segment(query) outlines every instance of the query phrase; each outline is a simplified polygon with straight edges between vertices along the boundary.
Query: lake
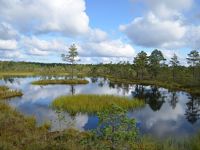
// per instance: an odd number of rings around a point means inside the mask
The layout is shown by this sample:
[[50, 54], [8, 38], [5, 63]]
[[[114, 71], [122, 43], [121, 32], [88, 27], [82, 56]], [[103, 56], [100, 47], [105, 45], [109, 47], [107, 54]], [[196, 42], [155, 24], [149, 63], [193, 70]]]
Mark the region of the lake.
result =
[[[58, 115], [50, 106], [51, 102], [57, 97], [62, 95], [83, 94], [106, 94], [122, 96], [126, 96], [132, 99], [135, 97], [144, 99], [146, 104], [144, 108], [139, 108], [133, 111], [128, 111], [128, 117], [137, 119], [137, 125], [141, 133], [151, 135], [156, 138], [179, 137], [186, 137], [196, 133], [200, 130], [200, 97], [195, 97], [185, 92], [179, 91], [180, 92], [175, 92], [162, 88], [158, 88], [155, 86], [146, 86], [130, 84], [113, 84], [108, 79], [102, 78], [86, 78], [90, 83], [86, 85], [53, 85], [43, 86], [31, 85], [31, 82], [37, 80], [41, 79], [41, 77], [29, 77], [23, 78], [18, 77], [14, 78], [5, 78], [0, 80], [0, 85], [6, 85], [13, 89], [20, 89], [25, 94], [21, 97], [13, 98], [5, 101], [15, 108], [23, 114], [27, 116], [35, 116], [38, 126], [46, 122], [51, 122], [52, 126], [51, 131], [60, 130], [59, 124]], [[70, 126], [83, 131], [85, 130], [94, 129], [98, 123], [98, 118], [94, 115], [90, 115], [82, 113], [79, 113], [73, 116], [65, 112], [65, 121], [61, 121], [61, 128], [66, 128]]]

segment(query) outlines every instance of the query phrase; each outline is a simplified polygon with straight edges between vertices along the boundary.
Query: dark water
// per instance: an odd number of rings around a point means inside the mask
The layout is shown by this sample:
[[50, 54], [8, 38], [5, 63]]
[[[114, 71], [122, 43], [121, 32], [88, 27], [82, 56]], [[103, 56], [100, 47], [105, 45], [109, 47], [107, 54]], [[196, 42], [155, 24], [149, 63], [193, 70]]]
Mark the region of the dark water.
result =
[[[40, 77], [29, 77], [25, 78], [9, 78], [0, 80], [0, 85], [6, 85], [14, 89], [21, 89], [24, 94], [21, 98], [13, 98], [8, 101], [9, 104], [24, 114], [29, 116], [35, 116], [39, 125], [45, 122], [52, 122], [52, 130], [59, 130], [58, 116], [56, 112], [49, 107], [54, 98], [63, 95], [80, 94], [84, 93], [91, 94], [109, 94], [113, 95], [126, 96], [130, 98], [137, 97], [145, 99], [146, 104], [144, 108], [137, 109], [127, 114], [132, 118], [136, 118], [139, 129], [141, 133], [149, 134], [159, 138], [172, 137], [178, 137], [189, 136], [195, 133], [200, 130], [200, 97], [194, 97], [187, 93], [183, 92], [170, 92], [169, 90], [162, 88], [157, 88], [154, 86], [130, 85], [118, 84], [114, 84], [110, 83], [107, 79], [99, 78], [86, 78], [91, 82], [87, 85], [78, 85], [74, 86], [66, 85], [55, 85], [41, 86], [31, 85], [30, 82], [40, 79]], [[68, 113], [64, 113], [65, 119], [68, 123], [62, 121], [62, 128], [72, 126], [80, 130], [86, 130], [91, 129], [96, 127], [99, 119], [95, 116], [90, 116], [87, 114], [79, 113], [74, 116], [70, 116]]]

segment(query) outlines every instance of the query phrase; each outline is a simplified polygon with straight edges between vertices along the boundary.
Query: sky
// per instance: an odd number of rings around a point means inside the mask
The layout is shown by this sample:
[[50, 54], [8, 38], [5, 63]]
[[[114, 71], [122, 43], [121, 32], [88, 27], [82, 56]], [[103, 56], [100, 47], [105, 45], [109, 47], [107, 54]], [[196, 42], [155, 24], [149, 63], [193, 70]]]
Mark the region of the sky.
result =
[[76, 44], [81, 62], [79, 63], [104, 63], [124, 61], [128, 61], [132, 62], [137, 53], [143, 50], [149, 55], [155, 49], [162, 50], [163, 54], [168, 60], [176, 53], [182, 64], [186, 64], [186, 58], [188, 53], [192, 50], [196, 50], [200, 52], [200, 0], [55, 0], [0, 0], [0, 60], [25, 61], [34, 62], [57, 63], [62, 63], [61, 54], [67, 53], [70, 45]]

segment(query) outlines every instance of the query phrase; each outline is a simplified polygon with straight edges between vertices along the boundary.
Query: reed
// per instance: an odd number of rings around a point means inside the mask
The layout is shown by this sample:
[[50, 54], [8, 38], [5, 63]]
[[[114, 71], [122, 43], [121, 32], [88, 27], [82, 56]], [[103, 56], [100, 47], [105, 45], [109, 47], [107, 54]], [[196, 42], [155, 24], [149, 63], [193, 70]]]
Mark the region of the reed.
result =
[[16, 90], [12, 90], [10, 89], [6, 86], [0, 86], [0, 99], [4, 99], [13, 97], [22, 96], [23, 95], [21, 91]]
[[110, 108], [112, 104], [115, 104], [125, 109], [131, 109], [139, 107], [144, 105], [144, 102], [141, 100], [136, 99], [132, 99], [132, 100], [126, 97], [121, 97], [110, 95], [76, 95], [72, 96], [62, 96], [55, 99], [52, 104], [53, 107], [58, 109], [62, 109], [74, 114], [75, 113], [81, 112], [90, 113], [96, 113], [104, 110]]

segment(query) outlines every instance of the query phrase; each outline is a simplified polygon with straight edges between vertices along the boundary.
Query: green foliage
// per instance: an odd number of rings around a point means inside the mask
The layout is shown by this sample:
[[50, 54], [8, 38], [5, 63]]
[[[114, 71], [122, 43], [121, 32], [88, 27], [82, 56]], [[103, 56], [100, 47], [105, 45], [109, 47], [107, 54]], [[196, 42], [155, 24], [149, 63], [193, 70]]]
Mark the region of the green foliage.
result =
[[136, 141], [138, 133], [136, 126], [136, 122], [135, 119], [132, 119], [128, 118], [127, 113], [127, 111], [120, 107], [114, 104], [109, 108], [103, 111], [98, 113], [99, 123], [97, 128], [94, 132], [95, 139], [98, 141], [96, 142], [100, 141], [101, 145], [97, 144], [96, 146], [101, 148], [104, 149], [131, 149], [132, 146], [136, 144]]
[[76, 113], [81, 112], [94, 113], [102, 111], [111, 107], [113, 103], [125, 109], [134, 109], [132, 108], [140, 107], [144, 105], [144, 103], [142, 100], [132, 99], [132, 100], [125, 97], [121, 97], [110, 95], [75, 95], [73, 96], [62, 96], [57, 98], [52, 102], [52, 106], [58, 109], [62, 109], [67, 111], [73, 114]]
[[40, 80], [32, 82], [33, 85], [42, 85], [57, 84], [67, 84], [71, 85], [82, 84], [87, 84], [90, 82], [87, 80], [73, 79], [68, 80], [70, 79], [66, 80]]
[[170, 61], [170, 63], [172, 67], [173, 81], [175, 80], [175, 71], [176, 71], [179, 64], [180, 63], [176, 54], [174, 54]]
[[165, 59], [161, 51], [160, 51], [156, 49], [153, 51], [152, 51], [151, 55], [149, 57], [149, 71], [152, 75], [155, 79], [156, 78], [160, 70], [161, 66], [161, 61], [164, 61]]
[[187, 61], [188, 59], [188, 64], [192, 67], [193, 77], [194, 79], [196, 77], [195, 74], [196, 67], [199, 66], [200, 62], [200, 56], [198, 51], [195, 50], [191, 51], [188, 55]]
[[200, 56], [198, 51], [195, 50], [191, 51], [188, 55], [188, 59], [187, 57], [188, 63], [189, 64], [194, 67], [195, 66], [199, 63], [200, 60]]
[[58, 150], [62, 149], [77, 150], [95, 150], [108, 149], [123, 150], [125, 149], [144, 150], [200, 150], [200, 133], [193, 137], [178, 141], [174, 139], [164, 140], [165, 141], [153, 139], [152, 137], [142, 137], [136, 136], [139, 134], [136, 127], [135, 120], [133, 119], [127, 118], [125, 110], [115, 105], [111, 106], [109, 110], [107, 109], [104, 111], [99, 113], [99, 118], [100, 120], [98, 128], [92, 132], [88, 131], [86, 132], [82, 132], [72, 129], [65, 130], [60, 132], [48, 132], [49, 124], [47, 129], [44, 124], [40, 127], [36, 127], [36, 120], [32, 117], [25, 117], [7, 105], [0, 103], [0, 149], [5, 150], [23, 150], [21, 149], [30, 150]]
[[63, 61], [66, 61], [70, 63], [71, 65], [71, 69], [72, 67], [71, 71], [71, 75], [73, 80], [74, 72], [74, 64], [76, 63], [78, 55], [77, 49], [75, 44], [74, 44], [72, 45], [71, 45], [69, 49], [68, 54], [64, 55], [66, 54], [62, 54], [61, 56]]
[[134, 59], [134, 64], [135, 68], [137, 71], [137, 77], [140, 76], [140, 79], [143, 79], [144, 75], [144, 71], [145, 71], [148, 65], [148, 60], [147, 53], [146, 53], [143, 51], [141, 51], [141, 52], [137, 54], [137, 55]]

